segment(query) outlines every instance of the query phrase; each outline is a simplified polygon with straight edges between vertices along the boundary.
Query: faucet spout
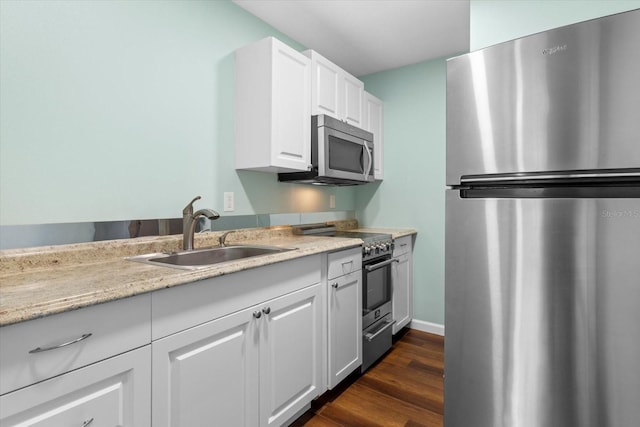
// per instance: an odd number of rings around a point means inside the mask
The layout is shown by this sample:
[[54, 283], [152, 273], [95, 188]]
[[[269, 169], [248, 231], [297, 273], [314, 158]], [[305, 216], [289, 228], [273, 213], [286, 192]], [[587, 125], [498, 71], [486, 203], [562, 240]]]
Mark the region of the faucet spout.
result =
[[220, 216], [217, 212], [210, 209], [203, 209], [193, 212], [193, 203], [202, 197], [196, 196], [183, 210], [183, 250], [192, 250], [193, 246], [195, 230], [197, 224], [197, 220], [201, 215], [211, 220], [217, 220]]

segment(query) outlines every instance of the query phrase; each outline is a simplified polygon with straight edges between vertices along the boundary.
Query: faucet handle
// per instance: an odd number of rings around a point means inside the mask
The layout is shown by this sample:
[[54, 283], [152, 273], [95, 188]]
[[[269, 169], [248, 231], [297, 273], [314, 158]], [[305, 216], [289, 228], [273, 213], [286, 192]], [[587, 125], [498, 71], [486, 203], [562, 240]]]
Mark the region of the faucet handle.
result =
[[183, 215], [193, 214], [193, 205], [197, 200], [201, 199], [201, 196], [196, 196], [183, 210]]
[[225, 232], [219, 237], [219, 245], [222, 247], [226, 246], [226, 237], [234, 230], [230, 230]]

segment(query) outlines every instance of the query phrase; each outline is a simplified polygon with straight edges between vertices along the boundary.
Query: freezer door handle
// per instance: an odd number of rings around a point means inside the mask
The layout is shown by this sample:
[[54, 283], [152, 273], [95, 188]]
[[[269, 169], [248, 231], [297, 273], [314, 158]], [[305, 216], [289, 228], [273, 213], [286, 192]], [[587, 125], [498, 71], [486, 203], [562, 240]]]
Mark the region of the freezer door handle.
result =
[[515, 185], [536, 183], [540, 184], [547, 183], [564, 183], [573, 185], [577, 183], [624, 183], [640, 182], [640, 169], [631, 169], [582, 171], [572, 171], [564, 173], [544, 172], [498, 174], [476, 175], [467, 175], [460, 177], [460, 182], [463, 186], [486, 185], [498, 184], [507, 185]]

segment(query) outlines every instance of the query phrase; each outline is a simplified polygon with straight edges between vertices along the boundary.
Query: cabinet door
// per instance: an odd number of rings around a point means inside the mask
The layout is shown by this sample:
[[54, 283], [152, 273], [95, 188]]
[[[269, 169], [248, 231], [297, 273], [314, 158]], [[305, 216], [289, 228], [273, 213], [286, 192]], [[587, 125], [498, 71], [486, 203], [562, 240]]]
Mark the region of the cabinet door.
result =
[[311, 61], [299, 52], [271, 36], [237, 50], [235, 56], [235, 168], [273, 172], [307, 171], [310, 164], [311, 148], [310, 116], [311, 112]]
[[363, 128], [374, 134], [374, 178], [377, 180], [383, 180], [383, 174], [384, 130], [384, 103], [379, 99], [367, 92], [364, 92], [364, 105]]
[[412, 318], [413, 305], [412, 274], [412, 253], [408, 252], [398, 256], [394, 257], [399, 261], [392, 264], [392, 284], [393, 288], [392, 305], [392, 314], [393, 318], [396, 322], [393, 326], [393, 334], [395, 334], [410, 322]]
[[329, 353], [328, 366], [329, 373], [328, 386], [330, 390], [362, 364], [362, 274], [360, 270], [329, 281], [328, 292], [328, 334]]
[[323, 301], [321, 291], [321, 285], [317, 284], [265, 303], [261, 308], [263, 315], [260, 330], [260, 426], [281, 425], [302, 409], [320, 393], [322, 367], [321, 358]]
[[0, 396], [0, 427], [17, 426], [65, 426], [109, 426], [138, 427], [151, 426], [151, 372], [149, 364], [151, 356], [150, 346], [146, 346], [13, 392]]
[[153, 342], [153, 414], [154, 426], [192, 426], [209, 425], [232, 426], [256, 426], [258, 421], [258, 362], [257, 321], [251, 308], [241, 311]]
[[319, 55], [312, 55], [312, 93], [311, 97], [312, 101], [312, 115], [323, 114], [328, 115], [337, 119], [341, 119], [339, 109], [341, 97], [340, 95], [341, 85], [341, 71], [339, 67]]
[[311, 96], [311, 115], [325, 114], [358, 127], [362, 127], [363, 117], [364, 83], [318, 53], [312, 50], [308, 50], [303, 53], [311, 58], [312, 64], [311, 79], [312, 83]]
[[273, 48], [273, 64], [272, 133], [272, 165], [285, 169], [306, 170], [311, 161], [310, 134], [310, 106], [309, 102], [311, 93], [310, 86], [310, 63], [308, 59], [296, 51], [281, 43], [276, 43]]
[[343, 109], [342, 118], [344, 120], [348, 123], [355, 126], [362, 127], [363, 123], [363, 110], [364, 88], [364, 83], [353, 76], [343, 71], [343, 76], [341, 80], [344, 105]]

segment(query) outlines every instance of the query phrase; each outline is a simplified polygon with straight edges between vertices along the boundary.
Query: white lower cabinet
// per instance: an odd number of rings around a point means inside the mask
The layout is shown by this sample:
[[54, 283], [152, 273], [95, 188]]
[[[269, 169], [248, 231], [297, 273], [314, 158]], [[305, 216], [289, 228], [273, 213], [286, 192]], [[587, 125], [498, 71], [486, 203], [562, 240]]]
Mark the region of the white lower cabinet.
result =
[[394, 245], [393, 258], [398, 261], [392, 264], [392, 316], [395, 323], [393, 326], [393, 334], [395, 334], [411, 322], [413, 313], [413, 267], [412, 244], [412, 236], [405, 236], [395, 240]]
[[149, 364], [151, 348], [147, 345], [143, 347], [70, 372], [4, 395], [0, 396], [0, 426], [45, 426], [49, 427], [86, 426], [98, 427], [103, 426], [144, 427], [150, 425], [151, 370]]
[[362, 364], [362, 281], [361, 270], [354, 272], [329, 281], [328, 296], [329, 315], [328, 320], [329, 347], [328, 368], [329, 375], [327, 388], [332, 389]]
[[309, 403], [320, 393], [322, 312], [321, 285], [317, 284], [265, 302], [153, 342], [153, 426], [188, 426], [209, 425], [232, 426], [262, 426], [281, 425]]
[[327, 355], [327, 388], [332, 389], [362, 364], [362, 256], [361, 247], [327, 254], [327, 340], [328, 344]]
[[264, 314], [260, 331], [260, 426], [280, 426], [308, 404], [321, 393], [322, 352], [323, 311], [322, 286], [318, 284], [297, 292], [275, 299], [260, 306]]
[[[151, 293], [0, 328], [0, 427], [29, 426], [125, 427], [236, 426], [280, 426], [289, 422], [325, 390], [327, 378], [331, 388], [361, 364], [361, 257], [360, 247], [328, 255], [328, 273], [321, 273], [322, 258], [319, 254], [161, 290]], [[327, 376], [327, 357], [331, 372]]]
[[252, 315], [252, 309], [247, 309], [153, 342], [153, 401], [152, 405], [154, 426], [192, 426], [203, 425], [248, 426], [254, 424], [258, 417], [257, 408], [259, 383], [258, 378], [258, 358], [257, 325]]

